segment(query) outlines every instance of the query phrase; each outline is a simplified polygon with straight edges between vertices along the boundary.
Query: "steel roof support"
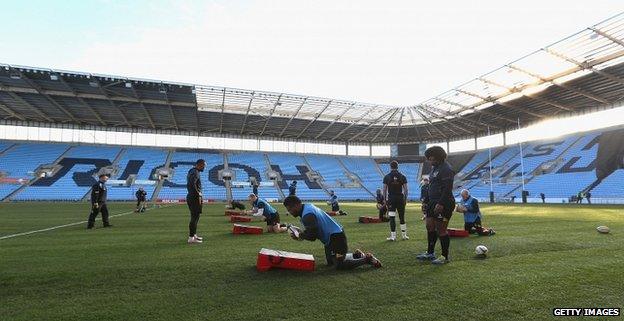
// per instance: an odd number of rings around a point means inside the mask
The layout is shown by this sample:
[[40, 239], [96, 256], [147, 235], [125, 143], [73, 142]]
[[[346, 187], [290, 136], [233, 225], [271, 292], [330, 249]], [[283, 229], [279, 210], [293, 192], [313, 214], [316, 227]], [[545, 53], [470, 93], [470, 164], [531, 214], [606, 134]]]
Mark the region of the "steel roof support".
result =
[[322, 114], [322, 113], [326, 111], [333, 101], [334, 100], [329, 100], [326, 106], [318, 113], [315, 116], [304, 128], [299, 134], [296, 138], [297, 139], [299, 139], [306, 131]]
[[38, 107], [28, 102], [21, 97], [15, 93], [11, 92], [7, 92], [13, 99], [17, 100], [23, 104], [30, 107], [32, 109], [40, 116], [44, 118], [46, 120], [50, 122], [54, 122], [55, 121], [51, 118]]
[[[45, 97], [48, 101], [71, 118], [74, 122], [79, 123], [83, 123], [75, 118], [76, 117], [59, 104], [43, 91], [41, 87], [36, 84], [21, 71], [22, 70], [17, 69], [17, 70], [23, 80], [26, 82], [40, 94]], [[18, 97], [17, 99], [31, 106], [34, 106], [27, 102], [20, 97], [16, 95], [13, 97]], [[35, 108], [42, 113], [44, 113], [39, 108]], [[51, 120], [49, 117], [47, 120]]]
[[241, 127], [240, 135], [242, 135], [246, 126], [247, 120], [249, 115], [253, 100], [254, 100], [255, 91], [253, 92], [252, 92], [245, 115], [242, 126]]
[[[152, 129], [156, 129], [155, 123], [154, 122], [143, 102], [140, 98], [138, 94], [138, 93], [134, 87], [135, 86], [131, 86], [132, 91], [139, 104], [142, 108], [152, 128]], [[110, 100], [110, 96], [106, 93], [105, 93], [103, 89], [101, 90]]]
[[399, 109], [388, 109], [383, 115], [371, 122], [369, 122], [365, 128], [359, 132], [354, 136], [347, 140], [347, 142], [353, 141], [353, 140], [361, 135], [365, 132], [369, 130], [374, 126], [380, 121], [385, 118], [390, 114], [390, 117], [387, 118], [391, 119], [398, 110]]
[[495, 103], [500, 105], [506, 107], [522, 112], [532, 115], [539, 118], [546, 118], [549, 116], [530, 111], [516, 106], [506, 102], [501, 102], [497, 99], [484, 97], [474, 93], [462, 90], [456, 89], [456, 91], [481, 99], [484, 101]]
[[[100, 123], [101, 125], [106, 126], [107, 126], [106, 122], [102, 119], [100, 114], [93, 108], [82, 98], [77, 96], [76, 98], [80, 103], [86, 107], [94, 114], [96, 118]], [[70, 91], [74, 94], [76, 94], [76, 92], [73, 87], [72, 87], [64, 80], [63, 76], [59, 75], [57, 75], [59, 81]]]
[[290, 125], [291, 123], [294, 119], [299, 113], [305, 104], [308, 98], [309, 97], [305, 97], [302, 101], [301, 103], [294, 114], [290, 118], [287, 123], [282, 130], [279, 135], [279, 137], [283, 137], [284, 134], [287, 129]]
[[503, 88], [511, 92], [515, 92], [521, 94], [525, 97], [538, 101], [545, 103], [566, 111], [575, 111], [574, 107], [567, 106], [550, 100], [545, 98], [542, 98], [533, 94], [526, 94], [519, 91], [515, 88], [511, 88], [488, 79], [482, 78], [477, 78], [481, 81], [487, 84], [490, 84], [499, 87]]
[[354, 102], [348, 106], [344, 111], [335, 118], [332, 122], [316, 136], [315, 139], [317, 139], [321, 136], [340, 119], [357, 104]]
[[[377, 107], [379, 106], [375, 105], [370, 108], [369, 109], [366, 113], [364, 113], [356, 120], [344, 128], [336, 135], [332, 141], [336, 141], [342, 134], [352, 127], [357, 124], [367, 116], [367, 114]], [[387, 114], [387, 112], [383, 114]]]
[[23, 121], [27, 120], [26, 119], [13, 111], [13, 110], [6, 105], [1, 102], [0, 103], [0, 109], [1, 109], [13, 117], [17, 118]]
[[277, 107], [280, 103], [281, 98], [283, 94], [280, 94], [278, 97], [277, 101], [274, 103], [269, 115], [267, 118], [262, 130], [260, 134], [258, 135], [262, 136], [264, 133], [269, 123], [269, 122], [273, 115]]

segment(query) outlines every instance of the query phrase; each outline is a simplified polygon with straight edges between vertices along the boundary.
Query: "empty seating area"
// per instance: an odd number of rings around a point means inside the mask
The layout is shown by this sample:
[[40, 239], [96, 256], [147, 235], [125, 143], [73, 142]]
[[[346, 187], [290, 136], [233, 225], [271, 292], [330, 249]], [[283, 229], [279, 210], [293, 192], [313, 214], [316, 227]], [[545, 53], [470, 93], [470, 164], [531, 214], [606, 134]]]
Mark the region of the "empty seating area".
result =
[[[420, 200], [420, 179], [419, 174], [421, 163], [407, 162], [399, 162], [399, 170], [402, 174], [406, 176], [408, 184], [408, 198], [411, 200]], [[384, 175], [390, 172], [390, 167], [389, 163], [379, 163], [379, 166]], [[424, 173], [422, 174], [426, 175], [429, 173]]]
[[[121, 147], [78, 145], [70, 148], [59, 162], [63, 168], [54, 176], [39, 179], [15, 196], [13, 200], [64, 200], [75, 201], [83, 199], [90, 191], [91, 187], [97, 180], [97, 173], [102, 167], [111, 166], [116, 157], [121, 151]], [[28, 145], [23, 145], [29, 148], [33, 148]]]
[[[233, 181], [242, 182], [250, 182], [250, 174], [246, 171], [254, 171], [258, 174], [257, 178], [258, 182], [272, 183], [267, 175], [269, 169], [267, 161], [263, 153], [255, 152], [244, 152], [236, 153], [232, 152], [227, 154], [228, 162], [228, 168], [236, 172], [236, 177]], [[274, 185], [268, 186], [264, 186], [260, 185], [258, 189], [258, 193], [260, 197], [268, 199], [279, 199], [280, 195], [277, 189]], [[232, 197], [237, 200], [246, 200], [248, 196], [253, 190], [250, 184], [247, 186], [232, 186]]]
[[372, 158], [362, 157], [349, 157], [345, 156], [339, 158], [345, 166], [349, 171], [357, 176], [365, 187], [373, 194], [377, 191], [375, 190], [382, 188], [383, 184], [382, 183], [383, 177], [375, 162]]
[[[51, 164], [70, 147], [64, 144], [20, 144], [3, 153], [0, 157], [0, 172], [4, 172], [5, 178], [16, 181], [21, 179], [28, 181], [34, 178], [34, 171], [41, 165]], [[0, 184], [0, 201], [23, 185], [16, 183], [6, 183]], [[30, 199], [40, 199], [36, 194], [32, 194]], [[21, 196], [24, 191], [16, 195]], [[8, 146], [13, 144], [4, 144]]]
[[126, 148], [123, 152], [122, 156], [117, 165], [118, 171], [111, 179], [121, 180], [125, 180], [131, 175], [136, 175], [136, 180], [152, 180], [154, 184], [135, 184], [131, 186], [109, 186], [108, 193], [108, 198], [112, 200], [122, 200], [133, 199], [135, 193], [139, 187], [143, 187], [147, 193], [148, 200], [150, 199], [156, 187], [157, 181], [153, 179], [150, 175], [154, 169], [165, 165], [168, 152], [160, 149], [140, 148]]
[[[72, 201], [87, 200], [91, 185], [97, 180], [97, 173], [106, 166], [114, 170], [111, 179], [117, 181], [109, 185], [109, 200], [133, 200], [135, 191], [142, 185], [151, 197], [166, 200], [182, 200], [187, 195], [186, 174], [198, 158], [206, 159], [207, 165], [202, 175], [203, 191], [205, 200], [226, 200], [229, 194], [223, 181], [219, 179], [219, 172], [227, 168], [235, 173], [231, 194], [234, 199], [245, 200], [251, 191], [250, 176], [260, 181], [259, 196], [269, 199], [279, 199], [288, 194], [288, 188], [292, 181], [298, 181], [297, 195], [304, 200], [327, 200], [329, 190], [334, 190], [341, 200], [373, 200], [376, 189], [382, 187], [383, 176], [390, 171], [387, 158], [380, 161], [370, 157], [225, 151], [213, 150], [173, 150], [158, 148], [149, 148], [0, 141], [0, 200], [28, 201], [33, 200], [65, 200]], [[601, 136], [601, 132], [597, 131], [543, 141], [523, 143], [525, 188], [529, 193], [529, 201], [538, 201], [540, 193], [544, 193], [548, 202], [566, 202], [573, 195], [591, 190], [593, 202], [624, 202], [624, 169], [617, 169], [599, 183], [596, 177], [596, 168], [602, 159], [597, 160], [601, 137], [618, 138], [617, 134]], [[520, 151], [517, 144], [492, 150], [492, 163], [493, 189], [496, 199], [521, 198]], [[490, 192], [488, 150], [476, 151], [463, 168], [457, 170], [454, 193], [457, 198], [461, 188], [468, 188], [476, 198], [488, 200]], [[419, 198], [420, 174], [422, 163], [416, 160], [400, 162], [399, 169], [408, 179], [411, 201]], [[171, 176], [160, 182], [154, 175], [159, 167], [169, 168]], [[53, 175], [35, 178], [35, 172], [44, 165]], [[272, 182], [267, 174], [272, 171], [281, 175], [281, 181]], [[135, 174], [132, 186], [121, 186], [125, 182]], [[613, 150], [618, 155], [614, 159], [622, 158], [621, 151]], [[154, 196], [160, 183], [162, 186]]]
[[218, 181], [218, 171], [211, 171], [212, 168], [219, 165], [223, 166], [224, 160], [223, 155], [219, 153], [193, 152], [180, 151], [174, 153], [169, 166], [173, 169], [171, 177], [163, 183], [163, 186], [158, 196], [159, 199], [165, 199], [178, 200], [185, 199], [187, 194], [186, 179], [188, 171], [194, 166], [197, 159], [204, 159], [206, 162], [206, 167], [202, 175], [202, 184], [203, 196], [205, 200], [226, 200], [226, 191], [224, 185], [218, 185], [214, 183]]
[[309, 162], [310, 166], [322, 176], [324, 180], [323, 182], [324, 186], [327, 190], [333, 190], [341, 200], [371, 199], [372, 195], [364, 189], [359, 186], [359, 181], [354, 181], [350, 176], [350, 174], [339, 161], [337, 158], [331, 156], [321, 155], [306, 155], [306, 157]]
[[327, 199], [328, 195], [319, 184], [312, 182], [307, 182], [305, 176], [299, 169], [304, 170], [308, 168], [305, 160], [302, 155], [283, 153], [270, 153], [268, 156], [273, 170], [281, 171], [283, 184], [281, 184], [282, 190], [285, 195], [288, 195], [288, 187], [294, 179], [298, 182], [297, 189], [297, 195], [301, 198], [307, 200], [323, 200]]

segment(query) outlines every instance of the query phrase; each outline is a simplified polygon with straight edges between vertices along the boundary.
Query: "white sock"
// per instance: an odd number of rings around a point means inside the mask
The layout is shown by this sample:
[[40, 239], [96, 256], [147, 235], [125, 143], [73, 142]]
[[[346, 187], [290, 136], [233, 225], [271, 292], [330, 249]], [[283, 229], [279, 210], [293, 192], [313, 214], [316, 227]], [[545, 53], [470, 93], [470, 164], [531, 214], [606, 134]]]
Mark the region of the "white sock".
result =
[[406, 224], [400, 224], [400, 228], [402, 232], [403, 235], [406, 235], [407, 233]]
[[390, 238], [391, 237], [392, 238], [396, 238], [396, 232], [391, 232]]

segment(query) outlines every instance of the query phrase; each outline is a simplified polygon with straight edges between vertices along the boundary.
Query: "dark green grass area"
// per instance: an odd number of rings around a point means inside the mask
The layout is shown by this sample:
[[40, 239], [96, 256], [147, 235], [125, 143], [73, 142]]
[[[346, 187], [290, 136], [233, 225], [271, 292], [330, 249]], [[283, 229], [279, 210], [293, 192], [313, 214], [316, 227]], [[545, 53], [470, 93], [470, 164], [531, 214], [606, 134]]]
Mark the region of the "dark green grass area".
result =
[[[376, 215], [373, 203], [350, 203], [342, 206], [350, 215], [336, 218], [344, 225], [350, 247], [374, 252], [386, 266], [378, 271], [365, 266], [353, 271], [337, 271], [326, 267], [321, 242], [295, 242], [285, 234], [233, 235], [222, 204], [205, 206], [199, 229], [205, 243], [194, 247], [186, 244], [188, 213], [185, 205], [164, 206], [142, 214], [131, 214], [110, 219], [114, 228], [103, 229], [98, 217], [97, 228], [88, 232], [83, 224], [7, 239], [0, 240], [0, 320], [7, 320], [524, 320], [551, 319], [553, 307], [624, 307], [624, 207], [561, 205], [482, 205], [485, 225], [495, 227], [497, 235], [490, 237], [473, 237], [451, 240], [451, 263], [445, 266], [433, 266], [416, 262], [415, 255], [425, 249], [425, 234], [417, 203], [408, 206], [409, 241], [387, 242], [388, 224], [357, 224], [358, 215]], [[0, 204], [0, 237], [85, 220], [89, 205], [69, 203]], [[257, 251], [262, 247], [314, 254], [318, 269], [311, 273], [291, 271], [255, 272]], [[484, 243], [490, 250], [488, 259], [474, 259], [474, 247]], [[130, 203], [110, 203], [111, 215], [133, 210]], [[595, 231], [597, 225], [609, 225], [612, 234], [602, 235]], [[453, 227], [463, 227], [463, 218], [456, 214], [450, 222]], [[294, 223], [295, 219], [285, 216], [283, 207], [276, 205], [282, 215], [282, 221]]]

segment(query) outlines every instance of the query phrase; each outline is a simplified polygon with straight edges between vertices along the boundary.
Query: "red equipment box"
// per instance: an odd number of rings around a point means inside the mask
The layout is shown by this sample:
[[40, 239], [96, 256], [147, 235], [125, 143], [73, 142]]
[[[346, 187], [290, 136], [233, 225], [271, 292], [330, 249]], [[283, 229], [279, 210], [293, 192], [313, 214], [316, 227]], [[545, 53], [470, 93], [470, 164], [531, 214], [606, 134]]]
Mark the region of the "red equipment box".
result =
[[267, 271], [272, 268], [288, 269], [306, 271], [314, 271], [315, 267], [315, 263], [313, 255], [307, 254], [288, 252], [263, 248], [258, 252], [257, 263], [257, 270], [262, 272]]
[[230, 215], [230, 221], [233, 222], [251, 222], [252, 220], [252, 218], [251, 217], [247, 217], [243, 216], [232, 215], [231, 217]]
[[358, 218], [359, 223], [366, 223], [364, 224], [373, 223], [382, 223], [382, 221], [379, 217], [361, 216]]
[[338, 214], [338, 212], [331, 211], [329, 212], [325, 212], [330, 216], [337, 216]]
[[232, 233], [235, 234], [262, 234], [263, 232], [263, 228], [261, 227], [251, 226], [239, 224], [234, 224]]
[[465, 230], [461, 229], [457, 229], [449, 228], [447, 229], [449, 237], [467, 237], [469, 236], [469, 232]]
[[243, 215], [244, 213], [240, 211], [234, 210], [225, 210], [225, 216], [238, 215]]

